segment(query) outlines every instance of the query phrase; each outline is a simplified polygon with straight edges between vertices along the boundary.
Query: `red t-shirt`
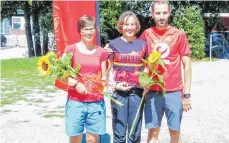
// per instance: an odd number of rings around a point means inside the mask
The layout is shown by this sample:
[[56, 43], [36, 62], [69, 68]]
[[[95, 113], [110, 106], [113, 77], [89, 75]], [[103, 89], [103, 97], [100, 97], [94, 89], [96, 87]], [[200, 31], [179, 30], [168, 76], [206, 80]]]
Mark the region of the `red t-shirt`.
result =
[[[81, 47], [77, 47], [75, 43], [66, 47], [64, 51], [65, 53], [69, 52], [73, 53], [72, 63], [72, 67], [74, 67], [78, 64], [80, 64], [81, 68], [80, 69], [80, 74], [83, 76], [79, 76], [78, 75], [77, 80], [85, 84], [85, 85], [88, 90], [88, 94], [84, 95], [81, 94], [76, 91], [74, 87], [69, 87], [68, 92], [68, 98], [72, 100], [75, 100], [83, 102], [92, 102], [99, 101], [104, 99], [103, 94], [98, 90], [102, 90], [101, 83], [102, 72], [101, 71], [101, 65], [102, 61], [106, 60], [108, 56], [105, 50], [98, 46], [97, 45], [95, 53], [91, 54], [85, 54], [80, 52], [79, 49]], [[98, 86], [99, 87], [101, 88], [97, 90]]]
[[[141, 38], [146, 41], [147, 41], [149, 49], [148, 48], [149, 54], [153, 51], [156, 50], [161, 52], [162, 54], [162, 58], [165, 62], [166, 64], [165, 65], [167, 69], [163, 74], [164, 78], [165, 86], [166, 91], [173, 91], [182, 90], [183, 88], [182, 80], [181, 67], [181, 58], [184, 56], [189, 56], [190, 54], [190, 50], [188, 42], [188, 40], [185, 33], [182, 31], [178, 29], [171, 26], [169, 26], [168, 29], [164, 30], [159, 30], [155, 27], [150, 28], [146, 30], [142, 33]], [[162, 90], [159, 86], [155, 85], [154, 85], [150, 88], [153, 90], [160, 91]]]

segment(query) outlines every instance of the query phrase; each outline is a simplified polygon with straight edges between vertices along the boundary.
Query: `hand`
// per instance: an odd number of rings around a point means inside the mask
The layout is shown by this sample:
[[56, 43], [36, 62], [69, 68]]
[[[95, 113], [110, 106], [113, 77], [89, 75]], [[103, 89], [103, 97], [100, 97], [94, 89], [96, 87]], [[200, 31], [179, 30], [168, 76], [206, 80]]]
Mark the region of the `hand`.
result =
[[143, 92], [143, 96], [145, 96], [149, 90], [150, 88], [150, 87], [146, 85], [144, 86], [143, 87], [144, 91]]
[[121, 82], [116, 84], [115, 89], [123, 91], [129, 91], [132, 87], [133, 89], [133, 86], [129, 86], [127, 82]]
[[87, 94], [87, 90], [84, 84], [83, 84], [79, 82], [78, 82], [76, 86], [75, 87], [76, 91], [81, 94]]
[[70, 86], [74, 86], [78, 81], [70, 77], [68, 79], [68, 85]]
[[104, 50], [108, 53], [113, 53], [113, 51], [110, 47], [109, 49], [109, 44], [106, 44], [104, 48]]
[[103, 86], [107, 86], [108, 84], [108, 80], [107, 76], [103, 76], [101, 79], [101, 82]]
[[183, 98], [182, 104], [183, 106], [183, 111], [187, 112], [188, 111], [192, 109], [191, 104], [191, 99], [189, 98]]

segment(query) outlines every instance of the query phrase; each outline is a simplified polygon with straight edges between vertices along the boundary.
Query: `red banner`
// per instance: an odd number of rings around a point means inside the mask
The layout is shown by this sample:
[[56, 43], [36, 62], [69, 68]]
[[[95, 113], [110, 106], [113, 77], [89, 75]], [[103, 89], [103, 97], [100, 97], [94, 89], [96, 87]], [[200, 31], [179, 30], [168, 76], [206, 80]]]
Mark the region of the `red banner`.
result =
[[[97, 26], [99, 26], [98, 19], [99, 21], [99, 14], [98, 3], [95, 1], [63, 1], [53, 0], [53, 11], [54, 29], [56, 44], [56, 51], [59, 58], [62, 54], [66, 46], [77, 42], [80, 41], [80, 36], [77, 30], [77, 22], [80, 17], [84, 15], [89, 15], [95, 17], [97, 21]], [[56, 87], [60, 88], [64, 90], [67, 90], [68, 86], [58, 80], [55, 82]], [[96, 37], [98, 37], [97, 41], [99, 41], [99, 36]], [[95, 41], [96, 43], [96, 38]]]

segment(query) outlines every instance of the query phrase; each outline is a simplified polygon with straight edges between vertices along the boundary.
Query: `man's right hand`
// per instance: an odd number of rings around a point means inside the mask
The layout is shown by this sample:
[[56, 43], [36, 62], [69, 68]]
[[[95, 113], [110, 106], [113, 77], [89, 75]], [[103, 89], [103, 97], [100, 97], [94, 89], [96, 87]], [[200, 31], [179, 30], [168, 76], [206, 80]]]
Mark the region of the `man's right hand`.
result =
[[87, 94], [87, 89], [84, 84], [83, 84], [79, 82], [78, 82], [76, 86], [75, 87], [76, 91], [81, 94]]

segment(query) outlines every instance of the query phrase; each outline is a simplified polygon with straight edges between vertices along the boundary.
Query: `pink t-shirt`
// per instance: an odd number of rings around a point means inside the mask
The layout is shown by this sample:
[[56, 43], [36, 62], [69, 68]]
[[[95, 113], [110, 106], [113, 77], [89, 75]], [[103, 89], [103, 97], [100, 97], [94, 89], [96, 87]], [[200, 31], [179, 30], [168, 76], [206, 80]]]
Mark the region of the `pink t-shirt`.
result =
[[[178, 29], [171, 26], [169, 26], [169, 28], [165, 30], [159, 30], [155, 27], [150, 28], [146, 30], [142, 33], [141, 38], [146, 41], [147, 41], [149, 49], [148, 48], [149, 54], [155, 50], [160, 51], [162, 54], [162, 58], [165, 62], [166, 64], [165, 65], [167, 69], [166, 71], [161, 71], [165, 74], [163, 74], [165, 83], [165, 87], [166, 91], [173, 91], [182, 90], [183, 88], [182, 80], [181, 67], [181, 58], [184, 56], [189, 56], [190, 54], [190, 50], [188, 42], [188, 40], [185, 33]], [[150, 88], [153, 90], [160, 91], [162, 90], [159, 86], [155, 85], [154, 85]]]
[[[72, 63], [72, 67], [74, 67], [78, 64], [80, 64], [81, 68], [80, 69], [80, 74], [83, 76], [78, 76], [77, 80], [85, 84], [86, 88], [88, 89], [88, 93], [87, 95], [83, 95], [77, 92], [74, 87], [69, 87], [68, 92], [68, 98], [72, 100], [75, 100], [83, 102], [93, 102], [103, 100], [103, 94], [99, 91], [103, 89], [101, 82], [102, 73], [101, 70], [101, 63], [106, 60], [108, 56], [105, 50], [98, 46], [97, 45], [95, 53], [91, 54], [85, 54], [80, 52], [79, 49], [81, 47], [77, 47], [75, 43], [66, 47], [64, 51], [65, 53], [69, 52], [73, 53]], [[96, 89], [99, 88], [98, 90]]]

